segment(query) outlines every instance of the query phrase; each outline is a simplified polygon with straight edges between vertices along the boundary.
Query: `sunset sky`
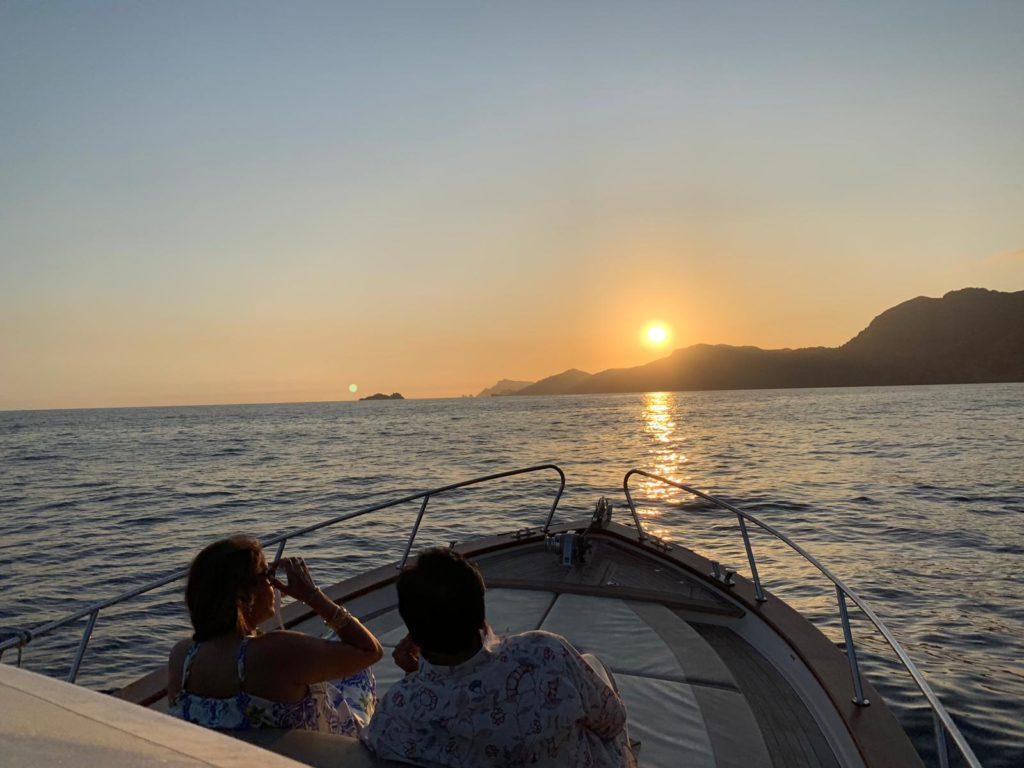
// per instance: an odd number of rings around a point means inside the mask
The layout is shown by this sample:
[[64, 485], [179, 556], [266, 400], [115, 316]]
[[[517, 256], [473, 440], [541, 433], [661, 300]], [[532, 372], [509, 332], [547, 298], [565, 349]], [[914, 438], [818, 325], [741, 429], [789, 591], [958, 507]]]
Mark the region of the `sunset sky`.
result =
[[[697, 342], [783, 347], [842, 344], [884, 309], [908, 299], [969, 286], [1024, 290], [1024, 3], [903, 2], [899, 3], [484, 2], [70, 2], [6, 0], [0, 4], [0, 409], [334, 400], [396, 389], [411, 398], [472, 394], [502, 378], [534, 380], [574, 366], [591, 372], [648, 361]], [[657, 319], [671, 331], [662, 348], [646, 342], [645, 326]]]

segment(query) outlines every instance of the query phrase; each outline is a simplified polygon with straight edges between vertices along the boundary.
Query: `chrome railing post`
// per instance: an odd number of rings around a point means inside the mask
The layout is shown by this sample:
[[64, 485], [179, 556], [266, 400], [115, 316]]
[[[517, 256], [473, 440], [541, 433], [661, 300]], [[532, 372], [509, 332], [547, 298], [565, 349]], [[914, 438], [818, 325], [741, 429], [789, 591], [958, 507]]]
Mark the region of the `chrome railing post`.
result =
[[840, 586], [836, 584], [836, 590], [846, 648], [846, 652], [848, 657], [855, 694], [853, 702], [859, 706], [867, 706], [871, 703], [864, 697], [859, 667], [852, 635], [846, 601], [846, 594]]
[[938, 758], [940, 767], [943, 768], [949, 768], [949, 762], [945, 732], [945, 730], [937, 711], [933, 709], [932, 712]]
[[632, 470], [625, 475], [623, 482], [623, 488], [638, 534], [638, 542], [642, 543], [645, 538], [635, 504], [630, 493], [628, 485], [629, 478], [636, 470]]
[[560, 487], [554, 499], [547, 519], [543, 531], [546, 536], [547, 534], [565, 486], [565, 477], [564, 473], [559, 467], [552, 465], [552, 467], [556, 470], [560, 477]]
[[397, 567], [398, 570], [404, 569], [410, 553], [422, 519], [430, 497], [430, 494], [425, 495], [407, 544], [401, 560]]
[[75, 682], [91, 635], [98, 617], [98, 610], [94, 610], [89, 614], [89, 618], [80, 641], [78, 649], [70, 670], [67, 681], [71, 684]]
[[16, 629], [12, 630], [0, 630], [0, 635], [4, 638], [0, 643], [0, 661], [2, 661], [3, 657], [7, 650], [15, 649], [17, 653], [16, 666], [20, 668], [22, 664], [23, 649], [35, 636], [31, 630], [21, 629]]
[[747, 529], [744, 519], [742, 515], [737, 514], [738, 520], [754, 583], [756, 600], [759, 602], [766, 602], [767, 600], [762, 587]]
[[282, 558], [283, 554], [288, 538], [286, 537], [281, 540], [278, 546], [273, 563], [275, 566]]

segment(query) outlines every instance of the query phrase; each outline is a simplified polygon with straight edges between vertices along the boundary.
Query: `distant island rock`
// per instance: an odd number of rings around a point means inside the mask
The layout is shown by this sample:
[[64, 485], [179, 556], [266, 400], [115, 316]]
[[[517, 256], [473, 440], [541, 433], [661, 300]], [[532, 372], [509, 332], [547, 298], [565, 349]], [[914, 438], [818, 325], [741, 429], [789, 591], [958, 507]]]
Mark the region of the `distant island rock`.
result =
[[668, 391], [1013, 382], [1024, 381], [1024, 291], [1008, 293], [976, 288], [969, 288], [948, 293], [940, 299], [919, 297], [884, 311], [854, 338], [840, 347], [766, 350], [755, 347], [700, 344], [674, 351], [667, 357], [642, 366], [606, 370], [592, 375], [573, 368], [520, 389], [516, 395], [579, 394]]
[[518, 381], [507, 379], [500, 379], [496, 384], [481, 391], [476, 397], [503, 396], [515, 393], [534, 383], [530, 381]]
[[378, 393], [365, 397], [360, 398], [361, 401], [386, 400], [403, 400], [405, 399], [400, 393], [396, 392], [389, 395]]

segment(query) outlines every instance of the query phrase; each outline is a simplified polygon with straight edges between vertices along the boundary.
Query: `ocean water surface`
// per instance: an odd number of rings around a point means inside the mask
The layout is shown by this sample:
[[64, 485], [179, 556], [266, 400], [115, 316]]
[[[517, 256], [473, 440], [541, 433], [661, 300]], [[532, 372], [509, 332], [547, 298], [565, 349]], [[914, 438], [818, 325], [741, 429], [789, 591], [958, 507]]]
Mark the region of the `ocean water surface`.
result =
[[[719, 495], [788, 533], [869, 601], [920, 667], [986, 766], [1024, 766], [1024, 384], [645, 394], [0, 413], [0, 628], [30, 628], [183, 567], [204, 543], [239, 531], [266, 537], [389, 499], [484, 474], [545, 462], [558, 463], [568, 474], [558, 519], [588, 515], [599, 495], [611, 497], [620, 521], [627, 517], [621, 478], [631, 467], [646, 469]], [[189, 631], [179, 583], [101, 612], [78, 682], [101, 689], [115, 688], [162, 664], [171, 644]], [[540, 473], [433, 499], [416, 546], [542, 523], [557, 485], [553, 475]], [[409, 504], [297, 539], [286, 551], [304, 555], [324, 585], [397, 558], [419, 506]], [[747, 572], [735, 519], [713, 511], [681, 492], [637, 478], [631, 486], [649, 529]], [[810, 617], [833, 639], [841, 640], [833, 589], [812, 567], [769, 536], [754, 530], [753, 543], [764, 585]], [[932, 751], [931, 718], [912, 684], [868, 622], [854, 610], [851, 619], [864, 670], [886, 696], [926, 756]], [[65, 677], [84, 624], [34, 640], [23, 654], [24, 667]]]

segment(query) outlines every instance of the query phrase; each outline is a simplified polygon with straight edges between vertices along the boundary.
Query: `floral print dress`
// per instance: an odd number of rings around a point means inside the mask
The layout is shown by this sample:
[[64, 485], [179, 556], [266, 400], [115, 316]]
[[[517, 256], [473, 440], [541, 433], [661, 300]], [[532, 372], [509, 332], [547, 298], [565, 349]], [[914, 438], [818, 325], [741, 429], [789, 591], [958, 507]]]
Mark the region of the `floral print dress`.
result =
[[184, 661], [180, 691], [169, 707], [169, 713], [187, 721], [218, 730], [247, 730], [259, 728], [273, 728], [309, 730], [356, 736], [372, 715], [376, 701], [374, 677], [369, 669], [338, 681], [310, 685], [306, 696], [294, 702], [276, 702], [244, 692], [246, 652], [250, 638], [244, 636], [239, 647], [236, 660], [240, 691], [230, 698], [203, 697], [189, 692], [187, 686], [193, 660], [201, 644], [193, 644]]

